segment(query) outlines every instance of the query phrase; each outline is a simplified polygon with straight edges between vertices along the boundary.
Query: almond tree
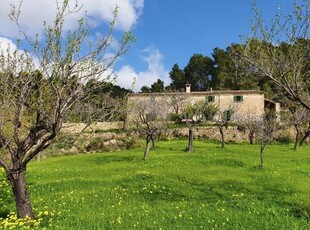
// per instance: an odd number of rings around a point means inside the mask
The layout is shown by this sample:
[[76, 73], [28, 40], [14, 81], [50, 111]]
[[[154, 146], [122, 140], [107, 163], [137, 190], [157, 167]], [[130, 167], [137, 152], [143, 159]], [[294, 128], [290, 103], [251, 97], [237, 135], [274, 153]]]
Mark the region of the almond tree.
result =
[[250, 142], [251, 146], [254, 142], [254, 138], [256, 133], [258, 132], [261, 121], [261, 118], [256, 116], [251, 115], [247, 115], [243, 117], [238, 123], [248, 131], [249, 144]]
[[134, 105], [127, 105], [130, 109], [130, 114], [133, 118], [133, 122], [135, 125], [138, 131], [141, 135], [145, 136], [145, 147], [143, 159], [147, 159], [149, 155], [150, 141], [152, 141], [155, 147], [155, 137], [165, 130], [167, 126], [168, 115], [167, 112], [167, 103], [165, 99], [156, 99], [154, 95], [151, 95], [148, 99], [144, 101], [140, 101], [139, 103], [134, 103]]
[[169, 104], [173, 109], [175, 114], [178, 115], [180, 111], [182, 104], [186, 101], [186, 97], [184, 95], [180, 94], [176, 94], [172, 96], [170, 101]]
[[254, 0], [254, 5], [255, 15], [253, 19], [252, 29], [253, 35], [244, 39], [242, 49], [235, 50], [235, 59], [244, 63], [239, 66], [247, 68], [245, 70], [256, 76], [265, 78], [266, 82], [270, 81], [278, 87], [278, 92], [296, 105], [303, 107], [309, 111], [310, 109], [310, 27], [310, 0], [304, 0], [298, 1], [294, 0], [292, 3], [293, 9], [291, 14], [284, 15], [279, 11], [271, 22], [265, 22], [263, 12], [259, 9]]
[[296, 150], [298, 146], [298, 141], [299, 143], [301, 138], [302, 132], [302, 126], [306, 126], [308, 123], [310, 119], [310, 111], [307, 110], [302, 107], [292, 107], [291, 109], [290, 107], [291, 116], [289, 120], [289, 123], [293, 125], [295, 130], [295, 137], [294, 150]]
[[277, 128], [277, 118], [275, 114], [271, 112], [267, 111], [264, 117], [259, 123], [258, 130], [256, 134], [256, 139], [260, 144], [260, 166], [263, 167], [264, 163], [264, 151], [266, 146], [271, 143], [274, 138], [274, 134]]
[[310, 121], [308, 121], [307, 128], [304, 133], [302, 138], [301, 139], [299, 143], [300, 146], [302, 146], [306, 140], [310, 135]]
[[[132, 37], [130, 33], [126, 33], [119, 42], [117, 50], [106, 58], [106, 52], [112, 53], [110, 47], [117, 10], [115, 11], [114, 20], [106, 34], [102, 32], [93, 43], [89, 44], [87, 38], [93, 29], [87, 24], [86, 17], [78, 20], [76, 30], [65, 32], [64, 25], [66, 18], [82, 9], [76, 3], [73, 9], [68, 0], [64, 0], [60, 3], [56, 0], [57, 10], [53, 24], [49, 25], [44, 23], [45, 30], [43, 36], [39, 34], [34, 38], [26, 33], [19, 20], [21, 13], [22, 2], [18, 6], [13, 6], [10, 16], [11, 20], [16, 23], [20, 31], [21, 37], [18, 41], [17, 47], [10, 47], [0, 53], [0, 166], [4, 168], [7, 177], [10, 182], [15, 199], [18, 218], [34, 217], [31, 201], [27, 190], [26, 175], [27, 164], [37, 155], [49, 146], [55, 138], [59, 134], [67, 114], [84, 95], [83, 86], [89, 79], [103, 77], [118, 57], [126, 52]], [[20, 51], [22, 47], [28, 49]], [[88, 49], [83, 45], [89, 45]]]
[[221, 137], [221, 148], [224, 148], [225, 146], [225, 133], [224, 128], [227, 129], [229, 124], [231, 123], [233, 116], [236, 110], [236, 108], [232, 106], [229, 106], [228, 109], [227, 109], [223, 111], [218, 111], [218, 115], [216, 120], [215, 121], [216, 125], [218, 126]]

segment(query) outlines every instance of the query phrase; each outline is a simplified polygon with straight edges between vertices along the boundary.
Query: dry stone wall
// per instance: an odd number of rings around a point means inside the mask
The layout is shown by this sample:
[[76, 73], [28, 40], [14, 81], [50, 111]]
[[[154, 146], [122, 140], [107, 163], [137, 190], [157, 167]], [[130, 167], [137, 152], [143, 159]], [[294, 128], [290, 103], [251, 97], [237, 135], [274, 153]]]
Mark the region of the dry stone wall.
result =
[[[202, 139], [216, 140], [220, 140], [220, 133], [218, 127], [210, 126], [212, 127], [199, 127], [195, 128], [194, 133], [195, 138]], [[224, 131], [225, 133], [225, 141], [244, 142], [248, 140], [248, 136], [247, 132], [244, 132], [237, 129], [237, 127], [229, 127]], [[171, 129], [167, 130], [166, 135], [168, 139], [172, 139], [176, 137], [180, 137], [185, 138], [188, 136], [188, 129], [186, 128], [181, 128], [177, 129]]]

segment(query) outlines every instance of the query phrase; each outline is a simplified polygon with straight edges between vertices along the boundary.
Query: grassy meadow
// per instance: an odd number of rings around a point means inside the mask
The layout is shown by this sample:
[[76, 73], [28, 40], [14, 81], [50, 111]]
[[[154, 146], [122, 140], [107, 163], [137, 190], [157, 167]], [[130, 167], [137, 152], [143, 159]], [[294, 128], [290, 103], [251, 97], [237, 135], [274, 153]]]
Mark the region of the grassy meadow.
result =
[[[258, 145], [238, 144], [229, 144], [223, 149], [219, 148], [219, 144], [210, 142], [195, 141], [195, 152], [191, 154], [185, 152], [186, 141], [175, 141], [159, 142], [156, 149], [150, 151], [150, 156], [148, 160], [142, 160], [143, 149], [139, 148], [111, 153], [99, 153], [53, 157], [30, 163], [28, 170], [29, 191], [37, 214], [46, 214], [41, 221], [40, 228], [55, 229], [192, 229], [310, 229], [310, 146], [300, 147], [297, 151], [293, 151], [291, 145], [272, 145], [267, 147], [265, 151], [265, 165], [263, 169], [259, 167], [259, 149]], [[0, 217], [4, 217], [15, 208], [8, 186], [4, 181], [3, 173], [0, 173], [0, 200], [3, 204], [0, 208]], [[4, 226], [4, 218], [0, 228]]]

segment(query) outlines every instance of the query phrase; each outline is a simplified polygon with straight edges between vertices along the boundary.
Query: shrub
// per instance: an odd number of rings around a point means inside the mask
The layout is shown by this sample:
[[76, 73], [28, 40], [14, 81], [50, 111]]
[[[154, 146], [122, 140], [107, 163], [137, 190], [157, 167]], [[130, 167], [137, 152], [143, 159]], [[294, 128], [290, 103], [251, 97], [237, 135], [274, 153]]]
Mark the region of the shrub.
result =
[[91, 139], [91, 140], [87, 146], [86, 145], [86, 150], [87, 152], [96, 151], [109, 151], [109, 149], [105, 146], [104, 142], [105, 143], [104, 139], [100, 138], [102, 137], [96, 137], [98, 138]]
[[122, 138], [121, 140], [124, 144], [124, 148], [127, 149], [133, 148], [135, 147], [139, 147], [140, 145], [134, 138], [126, 137], [127, 138]]
[[289, 132], [282, 132], [284, 133], [280, 133], [276, 138], [275, 136], [275, 141], [280, 142], [278, 143], [288, 144], [294, 141], [293, 140], [293, 139]]
[[169, 116], [169, 120], [172, 121], [177, 124], [182, 124], [182, 117], [178, 114], [170, 114]]

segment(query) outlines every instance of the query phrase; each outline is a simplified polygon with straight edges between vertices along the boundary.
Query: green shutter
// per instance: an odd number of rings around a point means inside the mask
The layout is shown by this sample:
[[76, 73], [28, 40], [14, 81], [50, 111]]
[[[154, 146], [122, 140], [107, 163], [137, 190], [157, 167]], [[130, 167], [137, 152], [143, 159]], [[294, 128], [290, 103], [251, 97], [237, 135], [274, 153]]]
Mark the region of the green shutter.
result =
[[231, 121], [232, 113], [232, 111], [230, 110], [225, 110], [224, 113], [224, 120], [229, 121]]
[[206, 101], [209, 102], [215, 102], [215, 96], [206, 96]]
[[243, 100], [243, 96], [241, 95], [237, 95], [235, 96], [234, 97], [234, 102], [242, 102]]

